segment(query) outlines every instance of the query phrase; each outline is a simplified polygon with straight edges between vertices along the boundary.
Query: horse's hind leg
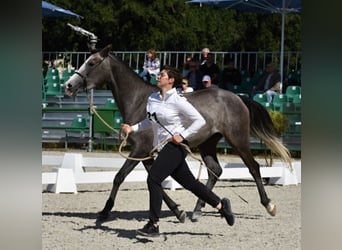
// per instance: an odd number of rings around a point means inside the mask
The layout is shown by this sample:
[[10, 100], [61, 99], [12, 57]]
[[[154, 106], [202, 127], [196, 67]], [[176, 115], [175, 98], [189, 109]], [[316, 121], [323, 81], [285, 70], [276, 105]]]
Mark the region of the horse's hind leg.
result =
[[[216, 134], [211, 137], [205, 142], [199, 146], [199, 151], [200, 149], [201, 156], [205, 163], [207, 168], [208, 174], [208, 179], [206, 185], [210, 190], [212, 190], [216, 183], [219, 177], [222, 173], [222, 169], [217, 158], [216, 147], [216, 146], [218, 142], [222, 137], [220, 134]], [[203, 200], [199, 199], [198, 199], [191, 217], [192, 222], [197, 222], [202, 215], [201, 209], [205, 206], [205, 202]]]
[[267, 211], [270, 215], [275, 216], [276, 212], [276, 205], [272, 204], [265, 191], [260, 172], [260, 166], [258, 162], [256, 162], [249, 148], [249, 144], [242, 147], [234, 147], [238, 153], [241, 157], [245, 164], [248, 168], [250, 173], [253, 177], [256, 183], [260, 198], [261, 204], [265, 207]]

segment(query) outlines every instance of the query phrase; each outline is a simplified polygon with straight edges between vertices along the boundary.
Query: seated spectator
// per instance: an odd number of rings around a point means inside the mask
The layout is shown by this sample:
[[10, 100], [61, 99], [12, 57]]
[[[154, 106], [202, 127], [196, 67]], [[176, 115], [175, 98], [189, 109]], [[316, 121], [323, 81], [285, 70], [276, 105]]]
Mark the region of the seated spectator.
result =
[[146, 82], [150, 82], [151, 78], [152, 75], [156, 76], [159, 74], [160, 70], [160, 62], [159, 58], [156, 57], [156, 53], [154, 49], [149, 49], [146, 54], [146, 59], [144, 62], [143, 67], [143, 71], [139, 74], [143, 79]]
[[271, 63], [266, 66], [266, 70], [267, 74], [266, 74], [260, 79], [258, 83], [253, 89], [253, 94], [260, 93], [265, 93], [267, 96], [268, 102], [272, 101], [274, 95], [281, 92], [281, 78], [276, 66], [274, 63]]
[[211, 78], [211, 83], [215, 85], [218, 85], [218, 79], [220, 70], [219, 69], [218, 65], [215, 63], [214, 62], [214, 54], [212, 53], [208, 53], [206, 63], [200, 66], [200, 70], [203, 76], [204, 75], [209, 75]]
[[182, 81], [182, 88], [181, 93], [187, 93], [192, 92], [195, 90], [191, 87], [190, 87], [188, 83], [189, 83], [188, 80], [189, 79], [183, 78]]
[[222, 85], [222, 88], [227, 90], [229, 89], [229, 85], [241, 85], [241, 83], [242, 79], [240, 70], [234, 67], [234, 63], [233, 61], [229, 61], [227, 65], [223, 70], [222, 73], [222, 77], [221, 81]]
[[212, 85], [211, 77], [208, 75], [204, 75], [202, 79], [202, 83], [204, 88], [206, 89], [207, 88], [218, 88], [218, 86], [213, 84]]

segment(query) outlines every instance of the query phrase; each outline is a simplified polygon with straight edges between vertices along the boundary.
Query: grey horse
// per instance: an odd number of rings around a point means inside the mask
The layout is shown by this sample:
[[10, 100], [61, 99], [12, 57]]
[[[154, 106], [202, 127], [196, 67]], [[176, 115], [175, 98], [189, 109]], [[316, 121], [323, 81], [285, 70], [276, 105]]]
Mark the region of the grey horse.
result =
[[[231, 92], [220, 89], [205, 89], [186, 94], [185, 96], [188, 100], [202, 115], [206, 121], [206, 125], [194, 136], [188, 139], [190, 148], [197, 147], [208, 170], [208, 179], [206, 184], [209, 189], [213, 188], [222, 172], [222, 169], [218, 162], [216, 148], [217, 144], [223, 136], [226, 140], [242, 159], [256, 183], [261, 203], [272, 217], [276, 214], [276, 207], [267, 196], [260, 173], [260, 166], [254, 158], [250, 149], [250, 134], [257, 136], [269, 147], [274, 154], [278, 156], [291, 167], [291, 158], [288, 150], [281, 142], [276, 134], [270, 117], [266, 109], [258, 103], [247, 97], [237, 95]], [[120, 59], [110, 53], [111, 44], [91, 55], [83, 64], [69, 79], [65, 84], [66, 95], [73, 96], [82, 90], [88, 90], [106, 84], [110, 87], [124, 122], [128, 124], [134, 124], [146, 118], [146, 105], [148, 96], [152, 93], [159, 91], [158, 87], [146, 83]], [[127, 176], [139, 162], [127, 159], [113, 180], [113, 186], [109, 197], [102, 211], [100, 211], [98, 219], [107, 219], [113, 207], [119, 187]], [[128, 141], [132, 147], [129, 157], [147, 157], [152, 147], [153, 135], [151, 130], [129, 134]], [[167, 205], [181, 222], [185, 221], [186, 214], [183, 210], [179, 210], [177, 205], [164, 191], [163, 198]], [[191, 219], [196, 222], [202, 214], [201, 210], [205, 203], [201, 200], [197, 200]], [[153, 159], [142, 161], [147, 171], [151, 166]]]

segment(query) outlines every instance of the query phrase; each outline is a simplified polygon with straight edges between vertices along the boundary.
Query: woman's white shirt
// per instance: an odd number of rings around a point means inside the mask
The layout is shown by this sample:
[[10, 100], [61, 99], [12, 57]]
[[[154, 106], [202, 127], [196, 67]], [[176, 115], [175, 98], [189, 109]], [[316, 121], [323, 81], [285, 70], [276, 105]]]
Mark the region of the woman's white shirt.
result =
[[147, 118], [140, 122], [132, 126], [133, 131], [139, 131], [152, 127], [154, 136], [153, 145], [159, 145], [158, 149], [159, 152], [165, 144], [160, 145], [159, 144], [172, 136], [170, 135], [179, 134], [186, 139], [197, 132], [205, 125], [205, 121], [201, 114], [188, 102], [186, 98], [178, 94], [175, 88], [173, 88], [166, 92], [163, 99], [161, 93], [159, 92], [154, 93], [149, 96], [146, 111], [147, 109]]

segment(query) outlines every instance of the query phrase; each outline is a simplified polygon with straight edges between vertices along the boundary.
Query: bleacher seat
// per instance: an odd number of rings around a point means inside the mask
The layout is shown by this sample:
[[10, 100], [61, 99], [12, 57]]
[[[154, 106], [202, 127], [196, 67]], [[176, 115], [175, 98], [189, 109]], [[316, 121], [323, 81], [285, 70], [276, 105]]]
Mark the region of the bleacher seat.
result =
[[150, 83], [153, 85], [157, 85], [157, 77], [155, 75], [151, 75]]
[[71, 127], [66, 129], [65, 130], [66, 139], [65, 140], [65, 148], [69, 147], [68, 146], [68, 142], [72, 142], [73, 141], [78, 142], [83, 140], [83, 142], [86, 142], [89, 134], [89, 127], [87, 117], [77, 116], [72, 121]]
[[123, 118], [120, 112], [119, 111], [115, 111], [114, 116], [114, 128], [116, 129], [120, 129], [121, 127], [122, 122], [123, 124]]
[[296, 94], [298, 95], [294, 95], [293, 98], [292, 102], [294, 103], [295, 107], [295, 111], [297, 112], [301, 112], [301, 94]]
[[261, 104], [268, 110], [274, 110], [274, 104], [269, 102], [265, 102]]
[[59, 71], [56, 69], [48, 68], [47, 72], [46, 73], [46, 77], [45, 75], [46, 78], [52, 76], [58, 76], [59, 75]]
[[113, 109], [117, 109], [117, 106], [115, 100], [112, 98], [108, 98], [110, 99], [107, 99], [104, 105], [105, 108]]
[[46, 95], [59, 96], [63, 96], [61, 87], [59, 83], [55, 82], [50, 82], [49, 84], [49, 81], [46, 85], [47, 89], [46, 90]]
[[253, 96], [253, 100], [261, 104], [266, 103], [267, 101], [267, 95], [266, 95], [262, 93], [258, 93], [260, 94], [256, 94]]
[[63, 84], [74, 74], [75, 70], [73, 69], [65, 69], [64, 71], [63, 69], [62, 78], [60, 79], [60, 83]]
[[287, 86], [285, 94], [287, 95], [288, 99], [288, 101], [292, 102], [293, 101], [293, 97], [296, 95], [301, 94], [301, 87], [299, 86], [294, 85], [291, 85]]
[[283, 112], [284, 108], [284, 104], [288, 102], [286, 94], [277, 94], [273, 96], [272, 102], [274, 106], [274, 110], [277, 111]]

